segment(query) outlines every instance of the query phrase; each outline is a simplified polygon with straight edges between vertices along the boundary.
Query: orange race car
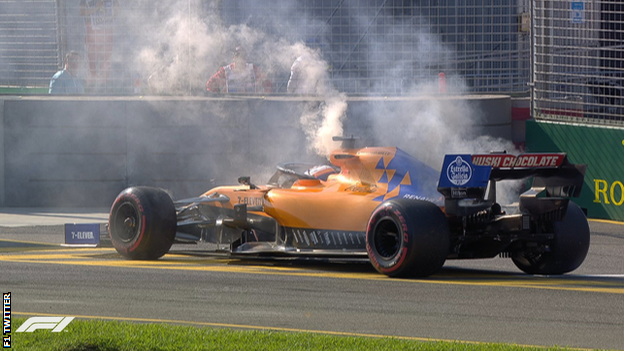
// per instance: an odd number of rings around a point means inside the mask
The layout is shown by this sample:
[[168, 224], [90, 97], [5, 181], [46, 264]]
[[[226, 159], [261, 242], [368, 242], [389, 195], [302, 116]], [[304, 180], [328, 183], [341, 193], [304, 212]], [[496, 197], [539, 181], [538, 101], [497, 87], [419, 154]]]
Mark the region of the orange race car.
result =
[[[518, 268], [530, 274], [562, 274], [576, 269], [584, 260], [589, 248], [590, 232], [584, 212], [569, 199], [580, 194], [586, 166], [568, 163], [565, 153], [512, 155], [503, 153], [476, 155], [446, 155], [440, 172], [395, 147], [354, 148], [354, 138], [336, 138], [343, 141], [343, 147], [333, 152], [330, 158], [331, 165], [316, 167], [295, 163], [280, 164], [266, 186], [252, 184], [249, 177], [239, 177], [240, 185], [215, 187], [196, 198], [173, 201], [165, 190], [148, 187], [131, 187], [120, 193], [111, 207], [109, 226], [112, 243], [119, 253], [128, 259], [156, 259], [167, 253], [174, 242], [208, 242], [217, 251], [240, 257], [316, 257], [367, 258], [378, 271], [389, 276], [422, 277], [436, 273], [447, 259], [489, 258], [499, 255], [511, 258]], [[532, 187], [521, 195], [515, 208], [503, 207], [496, 202], [496, 183], [502, 180], [533, 178]]]

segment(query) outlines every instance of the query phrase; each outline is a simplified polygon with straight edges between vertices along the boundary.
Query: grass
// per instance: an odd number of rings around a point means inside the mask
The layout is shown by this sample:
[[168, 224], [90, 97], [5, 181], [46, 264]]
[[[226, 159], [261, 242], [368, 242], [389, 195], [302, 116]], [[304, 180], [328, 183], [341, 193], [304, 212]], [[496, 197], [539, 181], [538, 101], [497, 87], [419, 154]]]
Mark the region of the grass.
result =
[[267, 350], [419, 350], [425, 351], [444, 350], [480, 351], [491, 350], [511, 351], [522, 350], [567, 350], [559, 347], [542, 348], [506, 344], [450, 342], [434, 341], [429, 342], [394, 338], [382, 338], [351, 336], [338, 336], [313, 333], [224, 329], [160, 324], [144, 324], [114, 321], [88, 320], [73, 320], [61, 333], [53, 333], [48, 330], [37, 330], [31, 333], [14, 333], [26, 318], [13, 318], [12, 323], [12, 349], [18, 350], [108, 351], [173, 350]]

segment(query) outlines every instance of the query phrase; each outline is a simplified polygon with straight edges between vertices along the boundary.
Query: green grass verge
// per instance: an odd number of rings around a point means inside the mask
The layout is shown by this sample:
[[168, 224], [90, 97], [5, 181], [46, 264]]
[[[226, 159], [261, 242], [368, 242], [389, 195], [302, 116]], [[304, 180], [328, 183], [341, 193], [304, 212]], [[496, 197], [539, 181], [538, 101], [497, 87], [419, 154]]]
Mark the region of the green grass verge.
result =
[[[565, 350], [565, 348], [553, 347], [549, 348], [525, 347], [515, 345], [486, 343], [480, 344], [435, 341], [429, 342], [391, 338], [382, 338], [351, 336], [338, 336], [313, 333], [270, 331], [239, 330], [160, 324], [146, 324], [112, 321], [90, 320], [74, 320], [62, 332], [54, 333], [48, 330], [37, 330], [31, 333], [12, 333], [12, 349], [17, 350], [109, 351], [172, 350], [262, 350], [266, 351], [277, 350], [359, 350], [459, 350], [468, 351], [503, 350], [507, 351], [526, 350]], [[11, 330], [15, 331], [26, 319], [14, 317]]]

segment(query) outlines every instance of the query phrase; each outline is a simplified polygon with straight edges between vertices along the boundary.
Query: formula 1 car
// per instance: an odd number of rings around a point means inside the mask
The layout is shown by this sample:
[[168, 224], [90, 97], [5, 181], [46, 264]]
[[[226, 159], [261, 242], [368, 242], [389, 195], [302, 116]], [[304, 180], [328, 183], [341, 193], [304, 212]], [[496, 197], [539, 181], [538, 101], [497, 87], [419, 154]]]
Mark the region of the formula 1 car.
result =
[[[157, 259], [167, 253], [174, 242], [208, 242], [217, 251], [236, 257], [259, 257], [368, 258], [376, 270], [391, 277], [425, 277], [436, 273], [448, 259], [492, 258], [498, 255], [511, 258], [519, 269], [530, 274], [562, 274], [577, 269], [586, 257], [590, 240], [589, 226], [583, 210], [569, 199], [579, 196], [587, 166], [571, 164], [564, 153], [514, 155], [503, 153], [468, 155], [446, 155], [440, 173], [395, 147], [354, 148], [354, 138], [340, 138], [344, 145], [330, 155], [331, 166], [322, 167], [321, 175], [309, 171], [308, 165], [292, 163], [280, 164], [266, 186], [252, 184], [249, 177], [239, 177], [239, 185], [216, 187], [195, 198], [173, 201], [165, 190], [151, 187], [131, 187], [120, 193], [112, 205], [109, 222], [111, 240], [118, 253], [129, 259]], [[532, 178], [532, 186], [520, 196], [514, 211], [509, 211], [496, 202], [496, 185], [500, 180]]]

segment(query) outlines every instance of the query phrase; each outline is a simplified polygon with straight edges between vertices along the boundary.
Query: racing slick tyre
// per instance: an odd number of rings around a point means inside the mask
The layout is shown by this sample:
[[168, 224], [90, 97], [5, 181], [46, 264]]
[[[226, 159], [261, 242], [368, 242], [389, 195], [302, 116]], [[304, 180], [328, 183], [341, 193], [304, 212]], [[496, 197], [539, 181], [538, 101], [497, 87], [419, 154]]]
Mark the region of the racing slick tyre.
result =
[[130, 187], [119, 193], [112, 206], [109, 219], [109, 228], [111, 240], [116, 250], [125, 258], [132, 259], [152, 260], [160, 257], [167, 253], [172, 246], [176, 232], [177, 218], [174, 204], [170, 196], [163, 189], [148, 187]]
[[564, 221], [554, 222], [554, 239], [550, 246], [550, 251], [544, 252], [539, 254], [527, 252], [512, 257], [514, 264], [521, 270], [529, 274], [552, 275], [562, 274], [573, 271], [581, 265], [587, 254], [590, 242], [590, 231], [587, 219], [580, 207], [573, 202], [569, 202]]
[[426, 201], [403, 199], [394, 199], [385, 202], [376, 208], [372, 214], [368, 223], [366, 235], [366, 248], [370, 261], [377, 271], [391, 277], [425, 277], [435, 273], [442, 267], [447, 257], [450, 243], [450, 231], [446, 217], [437, 205]]

